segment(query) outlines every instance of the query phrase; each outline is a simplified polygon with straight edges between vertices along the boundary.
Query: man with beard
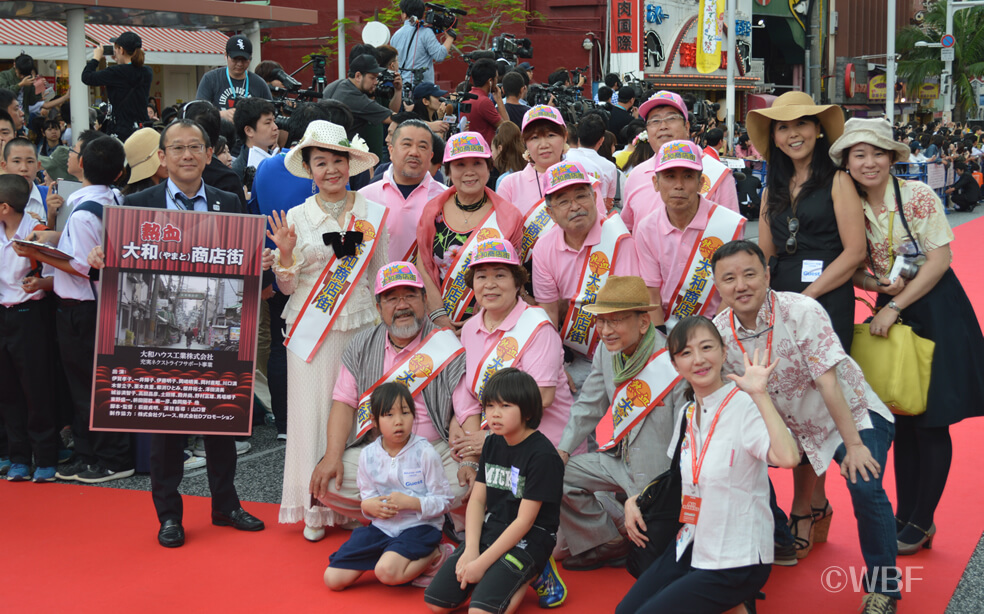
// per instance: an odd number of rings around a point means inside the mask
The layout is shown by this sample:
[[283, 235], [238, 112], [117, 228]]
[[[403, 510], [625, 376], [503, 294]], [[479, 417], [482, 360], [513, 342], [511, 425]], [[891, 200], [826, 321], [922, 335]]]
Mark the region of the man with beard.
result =
[[[686, 105], [679, 94], [661, 90], [652, 95], [639, 109], [639, 116], [645, 120], [649, 146], [657, 153], [665, 143], [675, 140], [685, 140], [690, 138], [690, 127]], [[621, 215], [629, 230], [635, 232], [635, 226], [647, 215], [663, 205], [658, 194], [653, 194], [653, 178], [656, 160], [655, 156], [633, 168], [626, 182], [623, 192], [623, 207]], [[736, 185], [731, 170], [721, 162], [708, 158], [704, 162], [698, 191], [709, 200], [735, 212], [739, 211]]]
[[[333, 395], [333, 402], [328, 419], [326, 452], [312, 474], [310, 490], [312, 495], [334, 511], [353, 520], [362, 520], [360, 493], [356, 482], [359, 454], [370, 441], [367, 436], [371, 428], [369, 398], [375, 387], [387, 382], [397, 381], [407, 386], [413, 395], [416, 407], [413, 432], [427, 438], [440, 455], [455, 498], [452, 509], [460, 507], [476, 477], [478, 464], [453, 460], [448, 441], [450, 427], [458, 430], [460, 418], [453, 414], [452, 395], [457, 387], [464, 386], [465, 360], [464, 349], [453, 332], [435, 327], [427, 318], [424, 285], [415, 266], [408, 262], [396, 261], [380, 269], [375, 284], [376, 306], [383, 323], [355, 335], [341, 357], [342, 364]], [[463, 426], [474, 433], [479, 429], [479, 415], [465, 419]], [[321, 534], [306, 537], [313, 540], [323, 538], [323, 528]]]
[[433, 132], [427, 124], [417, 119], [407, 119], [396, 126], [390, 139], [389, 150], [392, 164], [384, 173], [382, 179], [359, 190], [366, 199], [386, 206], [389, 210], [387, 225], [390, 234], [389, 245], [389, 260], [394, 261], [415, 261], [416, 247], [416, 229], [424, 207], [431, 200], [445, 191], [446, 186], [436, 181], [428, 172], [433, 154]]

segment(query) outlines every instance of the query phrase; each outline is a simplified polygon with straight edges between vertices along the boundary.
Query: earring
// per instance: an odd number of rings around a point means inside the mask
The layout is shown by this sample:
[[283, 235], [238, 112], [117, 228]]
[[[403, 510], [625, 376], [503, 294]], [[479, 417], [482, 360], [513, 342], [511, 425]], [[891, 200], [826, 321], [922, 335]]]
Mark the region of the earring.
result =
[[317, 192], [317, 186], [315, 182], [315, 181], [312, 180], [312, 194], [316, 194]]
[[824, 137], [824, 133], [820, 132], [822, 133], [819, 133], [817, 138], [819, 139]]

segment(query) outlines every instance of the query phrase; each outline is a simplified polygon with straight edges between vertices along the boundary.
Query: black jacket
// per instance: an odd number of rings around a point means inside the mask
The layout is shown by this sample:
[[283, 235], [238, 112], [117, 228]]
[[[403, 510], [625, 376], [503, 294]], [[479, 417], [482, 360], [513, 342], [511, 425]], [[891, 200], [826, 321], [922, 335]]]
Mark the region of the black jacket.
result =
[[[206, 183], [205, 188], [207, 210], [211, 212], [232, 213], [241, 214], [247, 212], [242, 207], [238, 198], [234, 194], [213, 188]], [[167, 200], [166, 193], [167, 185], [165, 181], [158, 185], [125, 197], [123, 205], [128, 206], [163, 209], [167, 209]]]
[[153, 74], [150, 68], [146, 66], [138, 67], [132, 64], [114, 65], [97, 72], [98, 62], [94, 59], [87, 62], [80, 77], [84, 84], [91, 86], [105, 86], [112, 109], [116, 133], [121, 140], [125, 140], [136, 129], [135, 125], [148, 121], [147, 106]]
[[203, 179], [206, 185], [238, 196], [242, 207], [242, 212], [248, 212], [248, 208], [242, 181], [232, 169], [213, 156], [210, 163], [206, 166], [203, 172]]

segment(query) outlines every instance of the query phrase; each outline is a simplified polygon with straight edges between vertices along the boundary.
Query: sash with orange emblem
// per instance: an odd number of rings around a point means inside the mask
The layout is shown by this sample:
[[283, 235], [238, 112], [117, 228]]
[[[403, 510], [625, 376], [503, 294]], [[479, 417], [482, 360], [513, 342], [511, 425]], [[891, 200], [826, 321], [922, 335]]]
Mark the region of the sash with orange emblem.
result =
[[388, 211], [385, 206], [367, 201], [367, 216], [365, 220], [353, 218], [345, 231], [357, 231], [363, 233], [363, 242], [358, 246], [356, 255], [339, 257], [333, 255], [309, 294], [284, 342], [285, 347], [309, 363], [320, 347], [369, 262], [378, 244], [377, 238], [382, 230]]
[[[482, 394], [485, 385], [490, 377], [501, 369], [510, 367], [521, 357], [530, 340], [540, 327], [552, 324], [543, 308], [528, 306], [520, 316], [515, 325], [509, 331], [497, 331], [496, 336], [497, 341], [483, 357], [480, 365], [474, 376], [471, 386], [476, 398], [481, 402]], [[487, 424], [483, 407], [481, 422], [482, 428], [486, 428]]]
[[370, 400], [372, 392], [380, 385], [390, 382], [396, 382], [407, 387], [412, 396], [416, 396], [456, 358], [465, 351], [454, 332], [445, 328], [434, 331], [423, 340], [406, 359], [396, 364], [376, 382], [366, 390], [360, 398], [357, 412], [358, 438], [363, 437], [372, 427]]
[[722, 206], [713, 204], [706, 227], [702, 234], [693, 246], [685, 269], [686, 273], [681, 279], [674, 293], [674, 299], [666, 310], [667, 325], [671, 328], [679, 320], [692, 315], [703, 315], [709, 301], [715, 291], [712, 274], [711, 259], [714, 253], [725, 243], [741, 237], [746, 219], [740, 215]]
[[533, 248], [540, 237], [541, 237], [551, 228], [555, 225], [547, 210], [547, 206], [544, 198], [541, 198], [531, 209], [526, 216], [524, 220], [524, 231], [522, 243], [520, 247], [520, 260], [525, 263], [530, 261]]
[[472, 259], [475, 248], [479, 242], [489, 239], [503, 239], [503, 234], [497, 225], [496, 214], [494, 208], [472, 233], [458, 251], [454, 260], [450, 267], [442, 288], [444, 306], [450, 318], [454, 322], [462, 321], [473, 296], [473, 292], [467, 286], [465, 282], [465, 274]]
[[625, 382], [615, 390], [610, 410], [614, 426], [612, 439], [599, 449], [603, 451], [615, 447], [633, 427], [646, 417], [651, 410], [656, 407], [681, 379], [671, 363], [669, 352], [664, 348], [652, 355], [649, 361], [635, 377]]
[[619, 215], [611, 214], [602, 224], [601, 237], [598, 244], [593, 247], [585, 259], [580, 278], [578, 295], [571, 300], [564, 323], [561, 329], [563, 343], [572, 350], [588, 358], [592, 357], [598, 342], [594, 316], [583, 310], [583, 306], [595, 303], [598, 292], [609, 276], [619, 252], [621, 240], [630, 233]]

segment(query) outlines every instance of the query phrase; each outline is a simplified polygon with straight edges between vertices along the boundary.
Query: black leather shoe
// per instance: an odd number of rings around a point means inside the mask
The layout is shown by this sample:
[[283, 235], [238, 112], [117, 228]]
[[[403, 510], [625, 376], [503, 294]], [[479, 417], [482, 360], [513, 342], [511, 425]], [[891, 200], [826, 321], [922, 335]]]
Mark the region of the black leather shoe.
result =
[[174, 548], [182, 546], [185, 540], [185, 536], [184, 529], [178, 520], [170, 519], [162, 523], [158, 535], [158, 540], [161, 546], [169, 548]]
[[251, 515], [242, 508], [236, 510], [227, 514], [225, 513], [212, 511], [212, 524], [218, 526], [231, 526], [238, 530], [245, 531], [259, 531], [265, 528], [263, 521]]

